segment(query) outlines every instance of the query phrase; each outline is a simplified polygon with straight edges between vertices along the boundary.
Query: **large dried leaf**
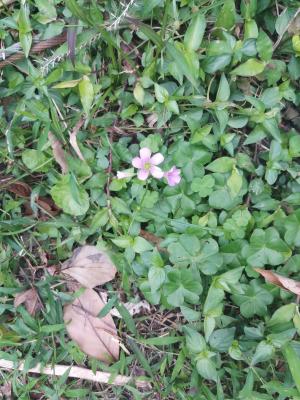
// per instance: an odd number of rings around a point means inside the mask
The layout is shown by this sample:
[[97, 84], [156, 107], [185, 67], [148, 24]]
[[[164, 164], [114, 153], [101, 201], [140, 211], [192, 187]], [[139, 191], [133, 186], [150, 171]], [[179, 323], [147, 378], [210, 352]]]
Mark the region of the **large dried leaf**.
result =
[[77, 248], [70, 259], [63, 264], [62, 271], [65, 274], [71, 277], [80, 283], [85, 287], [90, 288], [94, 288], [95, 286], [103, 284], [113, 279], [116, 273], [116, 268], [108, 256], [108, 255], [94, 246], [85, 245], [85, 246]]
[[17, 294], [14, 300], [14, 307], [18, 307], [20, 305], [24, 303], [25, 307], [29, 313], [29, 314], [34, 315], [41, 307], [38, 294], [36, 290], [33, 288]]
[[300, 296], [300, 282], [289, 278], [287, 278], [274, 272], [270, 270], [265, 270], [258, 268], [254, 269], [259, 273], [269, 282], [280, 287], [285, 290], [289, 291], [297, 295], [298, 296]]
[[105, 304], [94, 290], [90, 289], [86, 289], [84, 293], [71, 304], [64, 307], [64, 319], [69, 336], [77, 343], [81, 350], [90, 356], [105, 362], [109, 363], [119, 358], [119, 341], [116, 328], [110, 313], [101, 319], [97, 317], [105, 305]]

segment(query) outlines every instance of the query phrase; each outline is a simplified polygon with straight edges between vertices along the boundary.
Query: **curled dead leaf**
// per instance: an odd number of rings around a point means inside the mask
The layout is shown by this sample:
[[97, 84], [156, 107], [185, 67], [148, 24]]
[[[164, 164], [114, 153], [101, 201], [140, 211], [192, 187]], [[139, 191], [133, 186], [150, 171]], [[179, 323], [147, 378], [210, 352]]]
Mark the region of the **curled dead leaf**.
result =
[[68, 165], [66, 160], [65, 153], [62, 147], [62, 144], [57, 139], [52, 132], [48, 132], [48, 136], [52, 149], [54, 158], [61, 168], [63, 174], [67, 173], [68, 171]]
[[71, 277], [87, 288], [93, 288], [98, 285], [100, 285], [112, 280], [114, 278], [117, 271], [114, 265], [107, 254], [100, 250], [95, 246], [86, 245], [76, 249], [70, 259], [63, 263], [62, 269], [62, 273]]
[[276, 273], [271, 270], [266, 270], [258, 268], [255, 268], [255, 271], [262, 275], [266, 280], [267, 281], [273, 284], [278, 286], [283, 289], [291, 292], [297, 295], [298, 296], [300, 296], [300, 282], [283, 276]]
[[76, 342], [83, 352], [90, 356], [107, 363], [109, 363], [119, 358], [119, 339], [117, 335], [117, 330], [111, 315], [109, 313], [101, 319], [97, 317], [105, 304], [94, 290], [90, 289], [86, 289], [84, 293], [64, 308], [64, 319], [67, 331], [72, 340]]
[[79, 147], [77, 141], [77, 135], [84, 122], [84, 120], [82, 119], [80, 119], [75, 126], [70, 134], [69, 139], [71, 145], [79, 158], [80, 159], [83, 161], [85, 161], [85, 160]]
[[14, 307], [18, 307], [20, 305], [24, 303], [25, 307], [27, 310], [29, 314], [34, 315], [41, 307], [41, 305], [38, 294], [36, 290], [36, 289], [33, 288], [17, 294], [14, 300]]

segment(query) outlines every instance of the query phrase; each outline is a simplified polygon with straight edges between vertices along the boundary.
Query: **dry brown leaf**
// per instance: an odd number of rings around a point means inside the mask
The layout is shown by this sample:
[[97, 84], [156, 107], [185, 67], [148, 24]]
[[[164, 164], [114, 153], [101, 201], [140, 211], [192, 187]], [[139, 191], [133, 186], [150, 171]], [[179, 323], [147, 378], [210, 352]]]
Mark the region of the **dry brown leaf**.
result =
[[67, 331], [72, 340], [76, 342], [83, 352], [90, 356], [107, 363], [109, 363], [119, 358], [119, 340], [114, 322], [110, 314], [108, 314], [101, 319], [97, 317], [105, 304], [94, 290], [90, 289], [86, 289], [82, 295], [74, 300], [74, 302], [64, 307], [64, 319]]
[[94, 288], [95, 286], [103, 284], [113, 279], [117, 271], [116, 268], [106, 253], [94, 246], [86, 245], [76, 249], [73, 253], [72, 257], [63, 264], [62, 269], [63, 273], [71, 277], [80, 283], [85, 287], [90, 288]]
[[270, 270], [265, 270], [258, 268], [254, 269], [259, 273], [269, 282], [295, 294], [300, 297], [300, 282], [283, 276], [276, 273]]
[[85, 161], [77, 142], [77, 135], [84, 122], [84, 120], [82, 119], [80, 119], [75, 126], [70, 134], [69, 139], [71, 145], [78, 156], [82, 161]]
[[11, 382], [7, 382], [2, 386], [0, 386], [0, 397], [3, 398], [7, 399], [11, 399], [12, 391], [12, 386]]
[[29, 197], [31, 193], [31, 189], [29, 185], [23, 182], [17, 181], [13, 183], [8, 185], [6, 189], [11, 192], [15, 194], [20, 197]]
[[36, 290], [36, 289], [33, 288], [17, 294], [14, 300], [14, 307], [18, 307], [20, 305], [24, 303], [25, 307], [29, 313], [29, 314], [34, 315], [41, 307], [38, 294]]
[[48, 136], [53, 152], [53, 154], [54, 158], [61, 168], [63, 174], [67, 173], [68, 171], [68, 165], [66, 160], [65, 153], [63, 149], [61, 144], [53, 134], [54, 133], [50, 132], [49, 131]]
[[60, 211], [60, 208], [56, 206], [56, 205], [52, 199], [48, 197], [39, 197], [36, 199], [36, 203], [49, 214], [53, 216], [57, 215]]

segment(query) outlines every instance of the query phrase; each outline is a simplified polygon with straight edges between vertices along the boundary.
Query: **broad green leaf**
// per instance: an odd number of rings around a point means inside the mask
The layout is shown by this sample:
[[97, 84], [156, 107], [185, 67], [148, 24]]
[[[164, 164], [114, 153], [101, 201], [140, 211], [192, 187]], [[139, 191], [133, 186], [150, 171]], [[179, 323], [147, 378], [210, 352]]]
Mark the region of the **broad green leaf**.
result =
[[88, 211], [89, 207], [89, 198], [88, 194], [82, 186], [82, 185], [76, 187], [77, 194], [76, 199], [72, 190], [71, 181], [71, 177], [69, 174], [64, 176], [52, 187], [51, 191], [51, 195], [58, 207], [62, 208], [65, 213], [70, 214], [74, 216], [78, 216], [83, 215]]
[[212, 380], [216, 382], [218, 378], [218, 376], [215, 363], [211, 360], [213, 359], [204, 356], [203, 358], [198, 359], [196, 363], [196, 367], [198, 372], [203, 378], [208, 380]]
[[284, 347], [283, 352], [284, 358], [285, 358], [287, 362], [292, 376], [294, 380], [296, 386], [299, 392], [300, 392], [300, 368], [299, 370], [300, 359], [298, 355], [295, 350], [291, 344], [288, 344]]
[[135, 86], [133, 93], [136, 100], [142, 107], [144, 103], [145, 92], [142, 86], [138, 81], [137, 84]]
[[233, 0], [224, 0], [224, 4], [218, 14], [215, 26], [219, 28], [224, 28], [227, 30], [229, 30], [233, 28], [235, 24], [236, 14], [235, 5], [235, 1]]
[[135, 252], [138, 253], [142, 253], [146, 251], [149, 251], [153, 249], [153, 247], [147, 240], [140, 236], [138, 236], [134, 238], [134, 239], [132, 247]]
[[200, 353], [206, 349], [206, 343], [202, 335], [195, 330], [191, 328], [187, 327], [184, 327], [183, 330], [185, 334], [186, 344], [189, 351], [193, 353]]
[[167, 90], [163, 86], [156, 84], [155, 85], [155, 96], [158, 102], [163, 103], [164, 103], [168, 100], [169, 94]]
[[267, 34], [262, 30], [261, 29], [257, 38], [256, 45], [259, 56], [263, 61], [268, 61], [272, 58], [273, 50], [273, 44], [271, 40]]
[[252, 280], [245, 290], [245, 294], [234, 294], [232, 297], [233, 301], [240, 307], [241, 314], [246, 318], [250, 318], [254, 315], [262, 316], [266, 315], [267, 311], [267, 306], [272, 303], [273, 297], [270, 292], [263, 288], [254, 280]]
[[87, 76], [83, 76], [78, 85], [81, 103], [82, 103], [84, 111], [88, 115], [90, 114], [91, 108], [93, 102], [94, 96], [94, 90], [93, 85], [90, 80]]
[[237, 196], [238, 196], [242, 187], [243, 179], [240, 171], [234, 166], [232, 170], [232, 172], [228, 180], [227, 181], [227, 185], [233, 198]]
[[182, 49], [177, 43], [168, 43], [166, 47], [168, 52], [170, 56], [176, 64], [178, 68], [186, 78], [190, 81], [192, 85], [196, 88], [198, 87], [197, 80], [197, 76], [198, 72], [195, 68], [191, 59], [192, 53], [189, 54]]
[[215, 330], [211, 335], [209, 341], [210, 346], [213, 350], [217, 350], [219, 352], [227, 352], [232, 343], [234, 339], [235, 331], [236, 329], [233, 327], [230, 328], [220, 329]]
[[189, 50], [193, 50], [195, 51], [199, 49], [202, 41], [206, 26], [206, 20], [204, 15], [200, 12], [199, 12], [195, 15], [194, 15], [186, 32], [184, 38], [184, 42], [186, 46]]
[[273, 327], [280, 324], [284, 324], [292, 320], [295, 314], [297, 305], [293, 303], [279, 307], [281, 308], [277, 309], [270, 319], [267, 324], [269, 327]]
[[243, 249], [243, 255], [246, 257], [248, 264], [254, 267], [262, 267], [265, 265], [270, 265], [275, 266], [281, 264], [286, 261], [290, 257], [292, 253], [290, 249], [286, 243], [280, 238], [279, 234], [275, 228], [268, 228], [265, 230], [259, 229], [255, 229], [250, 239], [250, 245]]
[[212, 175], [205, 175], [203, 178], [197, 177], [192, 181], [191, 188], [192, 191], [198, 193], [199, 197], [206, 197], [208, 196], [212, 193], [215, 182], [215, 181]]
[[227, 157], [221, 157], [219, 158], [218, 158], [206, 166], [205, 168], [213, 172], [223, 173], [230, 172], [235, 164], [235, 160], [233, 158]]
[[253, 58], [248, 60], [234, 69], [230, 72], [232, 75], [236, 75], [240, 76], [249, 77], [255, 76], [263, 72], [265, 68], [266, 63]]
[[219, 101], [224, 102], [228, 100], [230, 96], [230, 88], [228, 82], [224, 73], [222, 73], [221, 78], [219, 84], [218, 91], [216, 97], [216, 101]]
[[263, 362], [267, 361], [271, 359], [275, 351], [274, 347], [270, 344], [265, 341], [263, 341], [259, 343], [253, 356], [251, 363], [251, 365], [255, 365], [261, 362]]

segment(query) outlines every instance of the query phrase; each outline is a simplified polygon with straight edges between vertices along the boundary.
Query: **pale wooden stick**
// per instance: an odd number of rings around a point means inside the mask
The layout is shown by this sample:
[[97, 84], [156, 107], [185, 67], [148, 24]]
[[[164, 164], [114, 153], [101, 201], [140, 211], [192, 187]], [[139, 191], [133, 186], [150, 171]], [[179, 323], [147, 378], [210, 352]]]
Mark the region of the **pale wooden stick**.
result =
[[[94, 372], [85, 368], [74, 366], [70, 367], [65, 365], [55, 365], [53, 366], [47, 365], [43, 367], [40, 363], [37, 366], [28, 370], [27, 372], [34, 373], [49, 375], [61, 376], [70, 368], [68, 376], [74, 378], [76, 378], [95, 382], [115, 385], [122, 386], [131, 383], [140, 388], [144, 388], [149, 387], [149, 383], [145, 381], [140, 381], [127, 376], [121, 375], [114, 375], [106, 372], [102, 372], [98, 371], [94, 374]], [[24, 371], [24, 364], [23, 362], [16, 366], [15, 366], [14, 362], [3, 359], [0, 359], [0, 369], [12, 370], [16, 369], [20, 371]]]

